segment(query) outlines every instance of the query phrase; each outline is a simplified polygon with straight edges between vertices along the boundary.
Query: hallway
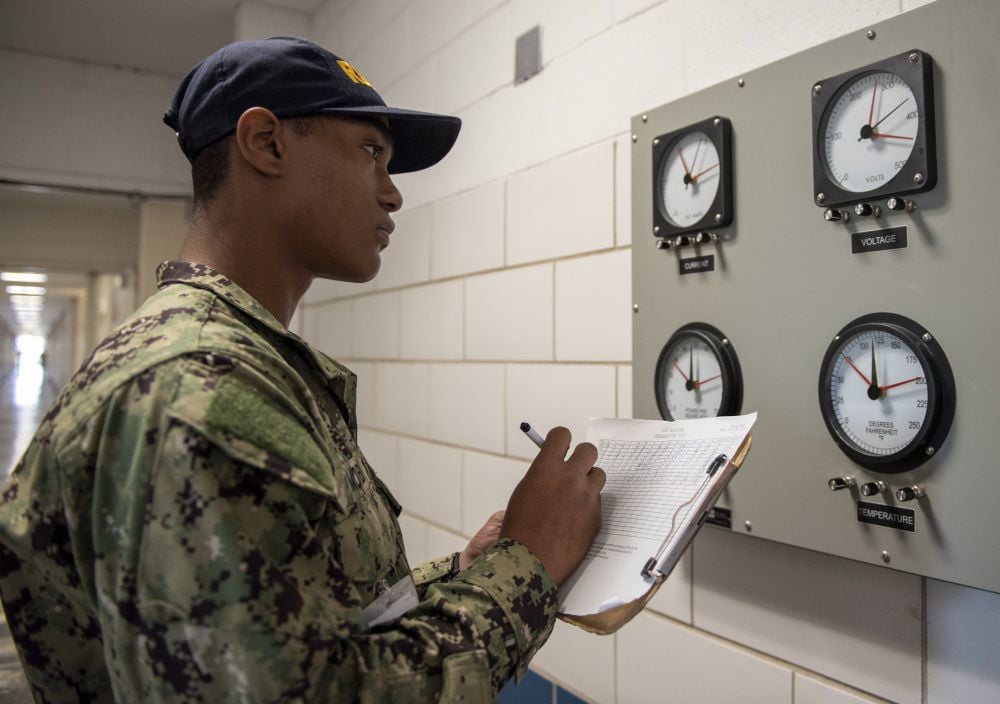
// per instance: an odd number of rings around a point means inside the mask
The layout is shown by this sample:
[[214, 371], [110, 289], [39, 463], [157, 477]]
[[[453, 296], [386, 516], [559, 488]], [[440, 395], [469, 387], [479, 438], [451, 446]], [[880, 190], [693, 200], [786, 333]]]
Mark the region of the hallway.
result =
[[[55, 399], [56, 391], [51, 384], [45, 382], [44, 369], [37, 360], [22, 360], [0, 383], [0, 479], [5, 480], [29, 443], [40, 421]], [[0, 700], [6, 704], [27, 704], [32, 701], [13, 642], [9, 637], [5, 617], [0, 624]]]

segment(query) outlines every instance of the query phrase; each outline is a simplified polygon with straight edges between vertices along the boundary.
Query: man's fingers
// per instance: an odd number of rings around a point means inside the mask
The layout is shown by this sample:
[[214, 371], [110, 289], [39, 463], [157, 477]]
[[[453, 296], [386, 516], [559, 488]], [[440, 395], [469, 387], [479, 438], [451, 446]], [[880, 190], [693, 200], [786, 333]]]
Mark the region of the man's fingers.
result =
[[599, 492], [602, 490], [606, 482], [606, 473], [599, 467], [595, 466], [591, 468], [588, 474], [588, 479], [595, 484]]
[[560, 426], [555, 426], [547, 434], [540, 452], [551, 452], [558, 455], [560, 459], [565, 457], [571, 442], [571, 433], [567, 428]]
[[578, 444], [573, 453], [567, 462], [575, 467], [579, 467], [582, 470], [589, 470], [597, 460], [598, 456], [597, 448], [591, 443], [587, 442], [583, 442]]

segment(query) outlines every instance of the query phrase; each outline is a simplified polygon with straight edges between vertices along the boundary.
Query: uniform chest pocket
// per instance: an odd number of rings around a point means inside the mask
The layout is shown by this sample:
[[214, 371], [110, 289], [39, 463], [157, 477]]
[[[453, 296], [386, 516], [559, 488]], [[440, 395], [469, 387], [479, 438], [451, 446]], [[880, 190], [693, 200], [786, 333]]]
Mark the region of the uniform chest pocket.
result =
[[397, 523], [390, 506], [375, 482], [366, 480], [355, 494], [355, 501], [334, 519], [334, 552], [344, 573], [369, 600], [376, 597], [383, 579], [392, 584], [399, 578], [401, 553]]

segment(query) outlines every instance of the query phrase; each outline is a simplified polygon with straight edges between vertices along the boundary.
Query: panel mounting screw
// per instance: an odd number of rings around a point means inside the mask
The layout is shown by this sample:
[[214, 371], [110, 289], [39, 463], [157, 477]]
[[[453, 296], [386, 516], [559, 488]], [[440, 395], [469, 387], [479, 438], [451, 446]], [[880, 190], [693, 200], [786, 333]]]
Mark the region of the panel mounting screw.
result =
[[925, 448], [925, 454], [929, 456], [933, 455], [936, 451], [934, 447], [929, 445]]
[[932, 339], [932, 336], [928, 333], [925, 332], [922, 336], [921, 338], [925, 343], [929, 343]]
[[715, 118], [713, 121], [713, 125], [717, 127], [720, 126], [721, 122], [721, 119], [719, 118]]
[[839, 335], [837, 335], [832, 339], [836, 342], [837, 341], [839, 341], [840, 337]]
[[660, 230], [660, 227], [657, 225], [653, 227], [653, 232], [654, 234], [658, 234]]
[[641, 117], [642, 122], [645, 123], [648, 121], [648, 115], [644, 114]]
[[741, 87], [741, 88], [745, 86], [745, 82], [743, 78], [739, 78], [737, 82], [739, 87]]
[[723, 338], [721, 342], [723, 346], [727, 346], [729, 345], [729, 341], [728, 338]]
[[637, 142], [638, 137], [637, 136], [636, 134], [632, 134], [632, 136], [631, 138], [633, 143]]
[[818, 83], [813, 86], [813, 91], [814, 95], [818, 95], [821, 93], [822, 89], [822, 84]]
[[752, 525], [751, 521], [747, 520], [744, 524], [745, 530], [748, 532], [752, 532]]
[[876, 37], [876, 32], [873, 30], [869, 29], [866, 34], [867, 38], [870, 40], [874, 40]]
[[888, 563], [891, 561], [891, 557], [889, 553], [886, 551], [882, 551], [881, 553], [881, 557], [883, 561], [883, 562]]
[[918, 172], [919, 173], [915, 173], [913, 177], [913, 181], [918, 184], [923, 182], [924, 178], [922, 174]]
[[714, 219], [716, 223], [721, 223], [722, 219], [722, 215], [721, 213], [717, 213], [716, 215], [715, 213]]
[[919, 60], [919, 54], [915, 52], [913, 53], [912, 53], [908, 56], [908, 60], [912, 63], [916, 64]]
[[654, 147], [658, 145], [660, 141], [659, 138], [654, 138], [652, 143]]
[[825, 202], [825, 194], [821, 192], [816, 195], [816, 202], [821, 203]]
[[638, 304], [633, 304], [633, 312], [638, 314], [639, 308]]

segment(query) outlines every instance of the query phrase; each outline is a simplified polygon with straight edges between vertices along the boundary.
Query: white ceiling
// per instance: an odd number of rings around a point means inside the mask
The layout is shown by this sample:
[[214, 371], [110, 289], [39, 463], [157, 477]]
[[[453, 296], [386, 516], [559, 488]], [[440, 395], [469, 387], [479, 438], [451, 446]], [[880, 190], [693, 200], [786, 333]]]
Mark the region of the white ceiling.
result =
[[[202, 58], [232, 40], [234, 12], [241, 0], [0, 0], [0, 46], [64, 58], [81, 59], [181, 77]], [[325, 0], [268, 0], [267, 4], [312, 14]]]

